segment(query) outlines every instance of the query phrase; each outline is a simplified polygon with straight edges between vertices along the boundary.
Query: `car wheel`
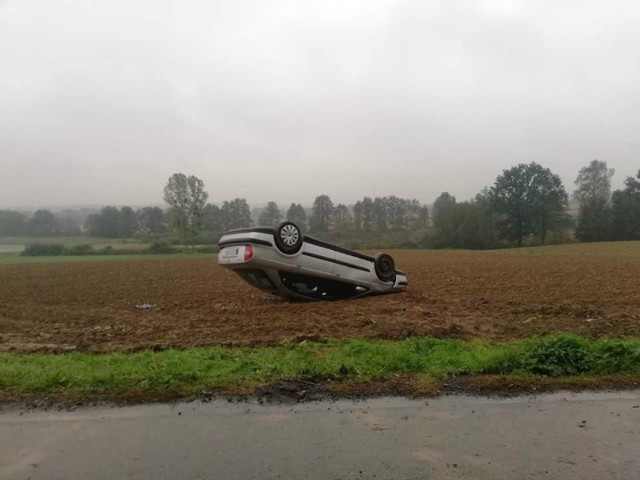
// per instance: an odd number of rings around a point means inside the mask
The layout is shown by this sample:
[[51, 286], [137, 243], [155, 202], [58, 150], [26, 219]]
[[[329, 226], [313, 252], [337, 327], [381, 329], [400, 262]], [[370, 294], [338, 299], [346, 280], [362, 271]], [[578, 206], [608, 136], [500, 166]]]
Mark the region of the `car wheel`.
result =
[[380, 253], [375, 256], [374, 261], [375, 271], [377, 276], [381, 281], [386, 282], [390, 282], [395, 281], [396, 277], [395, 264], [393, 258], [389, 255], [385, 253]]
[[303, 236], [301, 230], [295, 223], [286, 221], [281, 223], [275, 228], [274, 235], [274, 240], [277, 247], [282, 253], [291, 254], [298, 252], [302, 246], [303, 240]]

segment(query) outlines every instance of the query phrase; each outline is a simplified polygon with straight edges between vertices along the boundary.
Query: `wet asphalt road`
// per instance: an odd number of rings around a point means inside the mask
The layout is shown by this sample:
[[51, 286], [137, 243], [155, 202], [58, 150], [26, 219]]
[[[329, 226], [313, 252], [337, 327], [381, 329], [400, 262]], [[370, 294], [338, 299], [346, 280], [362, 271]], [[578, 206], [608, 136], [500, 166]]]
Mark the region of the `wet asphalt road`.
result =
[[575, 394], [568, 393], [497, 400], [459, 396], [425, 400], [380, 399], [358, 402], [346, 401], [264, 406], [254, 403], [231, 404], [225, 401], [117, 408], [85, 408], [74, 411], [23, 411], [5, 408], [0, 414], [0, 479], [45, 479], [49, 480], [98, 479], [288, 479], [522, 479], [526, 478], [631, 480], [640, 478], [640, 391], [615, 393]]

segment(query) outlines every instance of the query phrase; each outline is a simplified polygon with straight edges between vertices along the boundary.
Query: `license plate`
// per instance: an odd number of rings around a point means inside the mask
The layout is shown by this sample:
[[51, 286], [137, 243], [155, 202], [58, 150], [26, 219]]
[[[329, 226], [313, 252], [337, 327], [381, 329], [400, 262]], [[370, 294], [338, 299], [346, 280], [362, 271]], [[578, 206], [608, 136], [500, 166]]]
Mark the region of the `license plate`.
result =
[[239, 254], [240, 247], [232, 247], [230, 248], [225, 248], [222, 252], [222, 257], [225, 258], [233, 258], [238, 256]]
[[232, 264], [243, 263], [245, 260], [245, 246], [236, 246], [232, 247], [227, 247], [220, 251], [218, 258], [218, 262], [221, 264]]

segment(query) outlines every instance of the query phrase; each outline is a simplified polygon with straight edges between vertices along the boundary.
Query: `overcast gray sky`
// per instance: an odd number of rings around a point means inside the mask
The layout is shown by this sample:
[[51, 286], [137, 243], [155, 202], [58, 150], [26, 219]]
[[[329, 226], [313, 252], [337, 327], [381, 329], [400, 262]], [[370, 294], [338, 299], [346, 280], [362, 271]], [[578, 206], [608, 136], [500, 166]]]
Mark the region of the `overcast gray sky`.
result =
[[240, 196], [255, 205], [272, 199], [284, 205], [292, 201], [310, 204], [317, 193], [328, 193], [335, 202], [352, 202], [365, 195], [399, 195], [430, 203], [443, 190], [465, 200], [493, 181], [501, 170], [517, 163], [536, 161], [559, 173], [570, 191], [579, 168], [595, 157], [617, 169], [614, 186], [640, 169], [640, 11], [639, 1], [482, 0], [470, 1], [315, 0], [257, 1], [0, 0], [0, 208], [18, 205], [120, 204], [159, 204], [166, 179], [176, 171], [202, 177], [213, 202]]

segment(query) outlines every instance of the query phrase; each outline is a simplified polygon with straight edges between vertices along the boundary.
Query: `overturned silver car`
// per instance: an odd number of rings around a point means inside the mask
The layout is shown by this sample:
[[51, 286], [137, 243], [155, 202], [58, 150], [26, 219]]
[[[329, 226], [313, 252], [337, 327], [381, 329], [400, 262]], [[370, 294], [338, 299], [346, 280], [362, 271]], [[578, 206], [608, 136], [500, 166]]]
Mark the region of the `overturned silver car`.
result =
[[220, 238], [218, 260], [220, 265], [234, 271], [254, 287], [292, 299], [305, 300], [334, 300], [354, 298], [369, 295], [402, 292], [409, 284], [404, 272], [395, 268], [394, 260], [390, 255], [383, 253], [371, 256], [336, 246], [303, 234], [295, 223], [284, 222], [276, 227], [255, 227], [228, 231]]

